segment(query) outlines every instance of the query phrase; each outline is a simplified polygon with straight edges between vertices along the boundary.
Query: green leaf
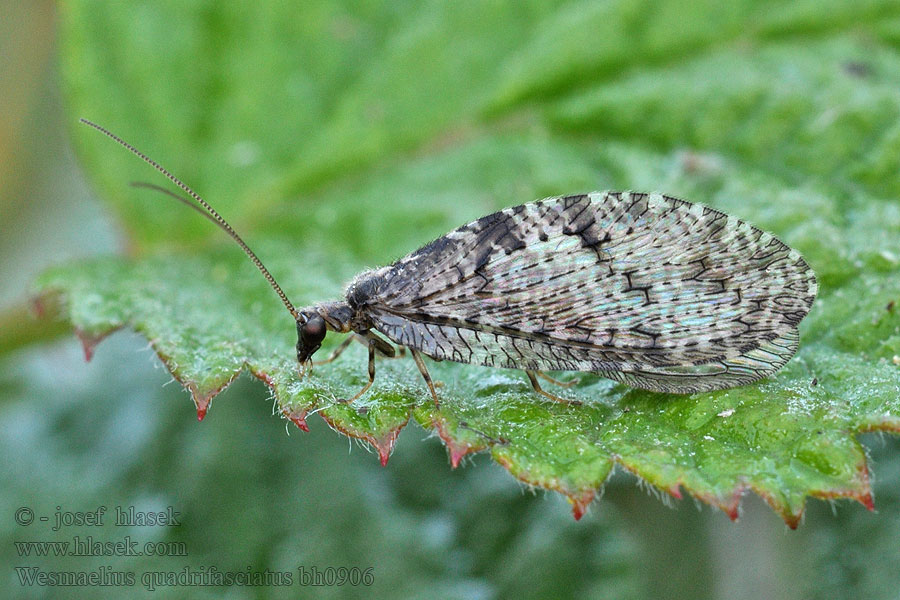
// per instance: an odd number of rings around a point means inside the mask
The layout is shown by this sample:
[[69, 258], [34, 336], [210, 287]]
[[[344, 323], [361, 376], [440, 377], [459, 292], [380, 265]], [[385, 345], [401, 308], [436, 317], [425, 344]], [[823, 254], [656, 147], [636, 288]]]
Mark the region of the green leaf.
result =
[[[443, 363], [428, 366], [442, 384], [440, 409], [435, 408], [411, 359], [379, 360], [373, 389], [352, 405], [341, 404], [366, 382], [365, 350], [358, 346], [299, 381], [294, 357], [295, 325], [253, 266], [210, 225], [161, 197], [126, 188], [125, 181], [152, 177], [146, 167], [90, 130], [77, 130], [75, 138], [85, 163], [142, 249], [136, 258], [115, 257], [52, 269], [36, 284], [45, 299], [58, 295], [87, 349], [116, 328], [131, 327], [145, 335], [175, 377], [189, 388], [202, 418], [212, 397], [245, 369], [271, 386], [280, 412], [303, 428], [314, 411], [336, 430], [371, 443], [386, 463], [399, 430], [411, 419], [442, 437], [454, 466], [469, 452], [486, 450], [522, 482], [565, 493], [579, 517], [618, 465], [673, 497], [686, 492], [737, 517], [741, 494], [752, 489], [795, 527], [808, 497], [848, 497], [873, 506], [866, 457], [854, 434], [900, 427], [900, 213], [897, 172], [900, 62], [895, 53], [900, 17], [889, 3], [870, 2], [849, 12], [841, 2], [686, 6], [681, 3], [569, 3], [555, 10], [549, 3], [421, 6], [372, 3], [363, 9], [305, 2], [302, 16], [273, 3], [244, 14], [236, 5], [173, 5], [157, 13], [138, 7], [74, 1], [63, 12], [63, 67], [74, 115], [99, 120], [168, 166], [229, 217], [298, 305], [340, 298], [343, 283], [364, 267], [388, 263], [454, 227], [494, 210], [549, 195], [599, 189], [659, 190], [713, 206], [769, 230], [803, 253], [820, 278], [821, 294], [801, 328], [801, 351], [779, 374], [757, 385], [688, 397], [636, 391], [584, 373], [563, 395], [583, 401], [581, 406], [560, 406], [537, 399], [522, 372]], [[323, 354], [341, 340], [331, 334]]]

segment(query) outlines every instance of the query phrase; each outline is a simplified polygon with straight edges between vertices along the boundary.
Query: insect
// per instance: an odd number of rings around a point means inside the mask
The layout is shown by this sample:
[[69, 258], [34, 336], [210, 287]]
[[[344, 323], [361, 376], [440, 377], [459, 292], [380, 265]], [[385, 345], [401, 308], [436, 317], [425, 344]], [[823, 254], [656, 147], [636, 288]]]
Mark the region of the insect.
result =
[[297, 323], [297, 358], [302, 376], [329, 331], [351, 335], [324, 362], [332, 361], [355, 339], [368, 347], [368, 382], [349, 402], [367, 392], [375, 378], [375, 354], [390, 357], [407, 348], [437, 404], [440, 400], [423, 358], [524, 370], [536, 392], [552, 400], [567, 401], [541, 389], [539, 377], [559, 384], [544, 371], [589, 371], [633, 387], [662, 392], [691, 393], [745, 385], [775, 373], [797, 352], [799, 324], [811, 307], [817, 292], [816, 276], [800, 254], [771, 235], [717, 210], [658, 194], [605, 192], [549, 198], [492, 213], [446, 234], [388, 266], [362, 272], [349, 283], [344, 299], [297, 309], [251, 249], [212, 206], [164, 168], [104, 128], [82, 119], [157, 169], [190, 197], [186, 198], [149, 184], [197, 210], [231, 236], [260, 270]]

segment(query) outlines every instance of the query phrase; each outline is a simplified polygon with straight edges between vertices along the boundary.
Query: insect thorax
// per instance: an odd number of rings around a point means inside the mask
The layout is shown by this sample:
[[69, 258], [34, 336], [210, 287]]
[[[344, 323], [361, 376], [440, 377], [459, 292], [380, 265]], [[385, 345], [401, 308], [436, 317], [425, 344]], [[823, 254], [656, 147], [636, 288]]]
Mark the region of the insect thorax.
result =
[[390, 267], [381, 267], [383, 268], [367, 270], [360, 273], [349, 283], [346, 289], [345, 296], [349, 305], [359, 312], [364, 312], [365, 307], [370, 304], [378, 292], [380, 287], [384, 280], [384, 276], [390, 269]]

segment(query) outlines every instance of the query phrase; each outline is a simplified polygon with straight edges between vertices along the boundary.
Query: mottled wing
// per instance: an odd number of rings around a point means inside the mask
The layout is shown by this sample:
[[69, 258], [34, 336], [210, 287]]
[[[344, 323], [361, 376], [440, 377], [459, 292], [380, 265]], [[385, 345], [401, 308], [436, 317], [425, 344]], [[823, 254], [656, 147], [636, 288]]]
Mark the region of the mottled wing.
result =
[[646, 368], [640, 370], [622, 371], [595, 371], [600, 375], [620, 382], [630, 386], [649, 390], [677, 393], [690, 393], [729, 388], [748, 384], [770, 375], [779, 370], [796, 352], [799, 340], [799, 331], [795, 328], [775, 340], [765, 342], [753, 350], [734, 358], [724, 359], [697, 366]]
[[397, 343], [415, 348], [434, 358], [519, 369], [593, 371], [638, 387], [670, 391], [693, 391], [740, 385], [768, 375], [782, 366], [796, 350], [797, 325], [808, 311], [817, 291], [814, 274], [798, 253], [770, 235], [720, 211], [659, 195], [628, 193], [597, 193], [543, 200], [494, 213], [451, 232], [387, 268], [367, 309], [377, 328]]

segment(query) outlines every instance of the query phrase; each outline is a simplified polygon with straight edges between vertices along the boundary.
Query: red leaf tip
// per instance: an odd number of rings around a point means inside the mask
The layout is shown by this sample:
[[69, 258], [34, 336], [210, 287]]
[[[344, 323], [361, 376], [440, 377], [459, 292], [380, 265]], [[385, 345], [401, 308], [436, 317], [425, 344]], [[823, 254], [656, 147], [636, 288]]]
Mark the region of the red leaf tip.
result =
[[731, 521], [736, 522], [740, 515], [740, 503], [744, 490], [742, 486], [738, 486], [729, 502], [721, 507]]
[[457, 468], [464, 457], [468, 454], [482, 450], [488, 447], [488, 443], [473, 444], [469, 442], [458, 441], [454, 436], [450, 427], [442, 418], [435, 418], [432, 422], [433, 427], [449, 452], [449, 455], [452, 468]]
[[287, 410], [283, 410], [282, 413], [285, 417], [295, 424], [301, 430], [308, 433], [309, 429], [305, 419], [306, 419], [307, 411], [305, 410], [298, 412], [291, 412]]
[[105, 334], [91, 334], [79, 329], [75, 329], [75, 334], [81, 342], [86, 362], [90, 362], [94, 354], [94, 350], [99, 343], [105, 336]]
[[859, 502], [865, 506], [870, 512], [875, 510], [874, 500], [870, 491], [858, 498]]
[[370, 440], [370, 442], [375, 448], [377, 450], [382, 467], [386, 466], [393, 450], [395, 442], [399, 433], [399, 429], [389, 432], [387, 435], [380, 439]]
[[219, 391], [217, 390], [205, 394], [201, 393], [195, 384], [191, 382], [187, 386], [190, 392], [196, 408], [198, 422], [202, 422], [206, 415], [210, 406], [211, 398]]
[[407, 423], [408, 420], [397, 426], [388, 430], [383, 434], [378, 437], [373, 433], [343, 426], [338, 422], [330, 418], [326, 413], [319, 413], [322, 418], [334, 429], [354, 438], [363, 440], [367, 442], [376, 449], [382, 466], [386, 466], [400, 432]]
[[565, 494], [572, 507], [573, 516], [577, 522], [584, 516], [595, 496], [595, 490], [586, 490], [576, 495]]
[[800, 511], [794, 514], [787, 514], [783, 515], [784, 520], [788, 527], [793, 530], [797, 529], [803, 517], [803, 510], [801, 509]]
[[450, 460], [452, 468], [457, 468], [462, 458], [468, 454], [469, 450], [467, 446], [462, 447], [453, 445], [449, 446], [450, 452]]

